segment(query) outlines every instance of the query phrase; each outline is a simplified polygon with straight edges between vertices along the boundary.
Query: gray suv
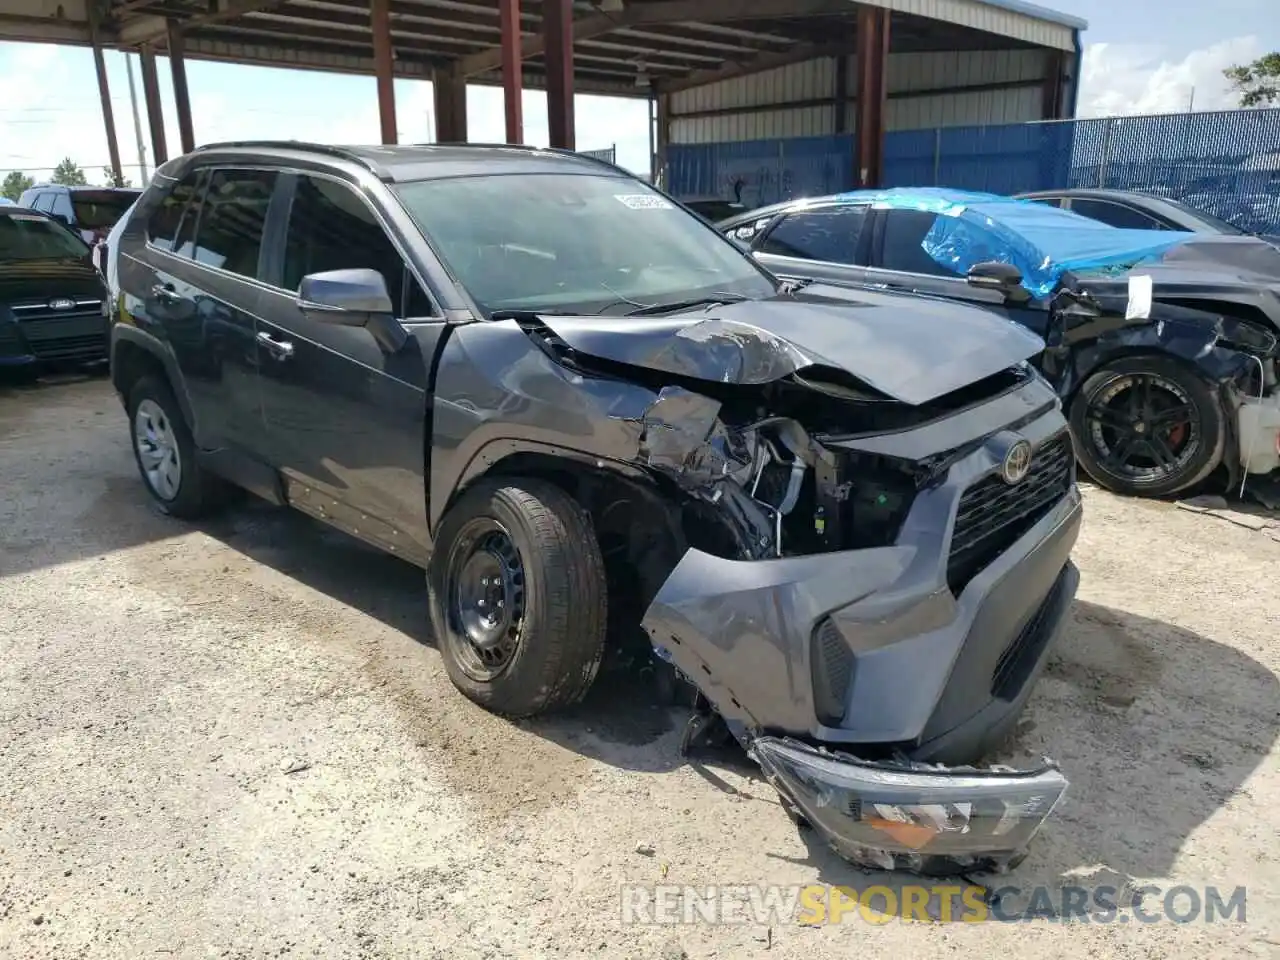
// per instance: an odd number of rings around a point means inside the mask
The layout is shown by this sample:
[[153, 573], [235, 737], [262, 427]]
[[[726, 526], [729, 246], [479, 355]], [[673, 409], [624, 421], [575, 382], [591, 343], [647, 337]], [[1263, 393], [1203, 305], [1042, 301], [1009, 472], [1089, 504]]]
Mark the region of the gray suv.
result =
[[435, 641], [452, 681], [468, 697], [504, 715], [531, 715], [580, 700], [594, 682], [608, 634], [672, 665], [695, 690], [691, 734], [716, 728], [737, 738], [780, 791], [789, 810], [857, 862], [943, 871], [1016, 861], [1066, 786], [1056, 768], [1001, 773], [964, 768], [998, 742], [1020, 713], [1065, 619], [1079, 579], [1069, 558], [1082, 518], [1067, 428], [1054, 392], [1026, 361], [1044, 346], [1034, 334], [976, 307], [889, 293], [780, 282], [698, 216], [619, 167], [565, 152], [505, 146], [324, 147], [290, 142], [210, 145], [164, 165], [112, 244], [112, 370], [143, 484], [162, 511], [192, 519], [220, 506], [233, 486], [306, 513], [424, 568]]

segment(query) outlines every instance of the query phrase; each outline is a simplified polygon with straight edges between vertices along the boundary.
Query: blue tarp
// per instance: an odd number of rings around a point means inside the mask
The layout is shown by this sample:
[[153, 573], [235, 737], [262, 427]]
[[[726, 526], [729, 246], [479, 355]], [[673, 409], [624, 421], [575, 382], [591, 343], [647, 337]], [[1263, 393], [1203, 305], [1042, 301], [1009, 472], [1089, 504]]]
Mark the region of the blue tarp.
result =
[[978, 263], [996, 261], [1012, 264], [1021, 271], [1024, 285], [1036, 298], [1050, 295], [1064, 272], [1134, 264], [1155, 258], [1170, 248], [1194, 238], [1195, 234], [1175, 231], [1119, 229], [1046, 204], [996, 195], [938, 188], [905, 188], [846, 192], [836, 199], [869, 204], [876, 208], [922, 210], [940, 215], [920, 245], [931, 258], [962, 276]]

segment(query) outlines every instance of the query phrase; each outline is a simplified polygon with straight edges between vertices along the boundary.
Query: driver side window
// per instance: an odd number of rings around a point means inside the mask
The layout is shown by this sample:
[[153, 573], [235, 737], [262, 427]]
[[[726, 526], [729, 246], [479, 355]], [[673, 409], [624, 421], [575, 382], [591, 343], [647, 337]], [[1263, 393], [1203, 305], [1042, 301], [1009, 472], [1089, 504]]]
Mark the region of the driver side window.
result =
[[936, 261], [923, 247], [923, 242], [937, 219], [937, 214], [915, 210], [886, 210], [883, 235], [881, 265], [885, 269], [921, 275], [947, 277], [959, 277], [957, 273]]
[[300, 175], [290, 211], [284, 254], [282, 285], [292, 292], [297, 291], [304, 276], [313, 273], [342, 269], [371, 268], [383, 275], [397, 319], [424, 318], [434, 315], [432, 304], [371, 209], [350, 187], [325, 178]]

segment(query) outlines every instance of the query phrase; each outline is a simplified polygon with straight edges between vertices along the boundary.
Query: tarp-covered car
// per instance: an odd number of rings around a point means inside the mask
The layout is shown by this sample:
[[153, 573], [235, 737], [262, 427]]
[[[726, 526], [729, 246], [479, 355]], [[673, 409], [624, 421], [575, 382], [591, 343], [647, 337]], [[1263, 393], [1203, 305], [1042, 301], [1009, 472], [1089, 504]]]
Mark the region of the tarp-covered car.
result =
[[1230, 488], [1280, 469], [1280, 395], [1276, 389], [1277, 339], [1280, 335], [1280, 250], [1256, 238], [1208, 236], [1164, 230], [1123, 230], [1044, 204], [985, 194], [927, 188], [866, 191], [776, 205], [719, 223], [721, 232], [754, 250], [761, 262], [780, 275], [907, 291], [981, 304], [1041, 334], [1049, 346], [1037, 363], [1068, 404], [1077, 455], [1094, 480], [1118, 492], [1156, 497], [1196, 487], [1222, 465]]
[[[219, 484], [232, 481], [425, 567], [434, 638], [452, 682], [471, 699], [507, 715], [530, 715], [579, 700], [593, 683], [610, 634], [672, 661], [701, 693], [698, 716], [719, 715], [790, 803], [838, 849], [864, 863], [942, 870], [1006, 866], [1018, 858], [1067, 785], [1050, 764], [1030, 771], [971, 770], [1017, 719], [1065, 621], [1079, 578], [1069, 558], [1082, 520], [1068, 433], [1057, 394], [1026, 361], [1044, 346], [1037, 336], [974, 307], [893, 294], [782, 284], [700, 218], [619, 168], [556, 150], [466, 146], [342, 148], [273, 143], [209, 146], [163, 166], [112, 246], [112, 377], [128, 412], [139, 473], [162, 510], [193, 517], [218, 504]], [[265, 225], [254, 247], [215, 261], [203, 253], [224, 223]]]

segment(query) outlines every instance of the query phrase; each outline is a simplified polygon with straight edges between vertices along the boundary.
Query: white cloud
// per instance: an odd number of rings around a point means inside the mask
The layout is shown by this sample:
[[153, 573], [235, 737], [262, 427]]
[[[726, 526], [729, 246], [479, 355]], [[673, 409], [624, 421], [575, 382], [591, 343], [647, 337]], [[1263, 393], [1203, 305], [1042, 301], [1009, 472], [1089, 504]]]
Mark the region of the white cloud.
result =
[[1167, 59], [1159, 46], [1103, 43], [1091, 44], [1085, 50], [1078, 113], [1084, 117], [1185, 112], [1194, 97], [1195, 111], [1230, 109], [1238, 105], [1223, 74], [1224, 68], [1254, 60], [1264, 52], [1256, 36], [1243, 36], [1219, 42], [1188, 54], [1180, 60]]

